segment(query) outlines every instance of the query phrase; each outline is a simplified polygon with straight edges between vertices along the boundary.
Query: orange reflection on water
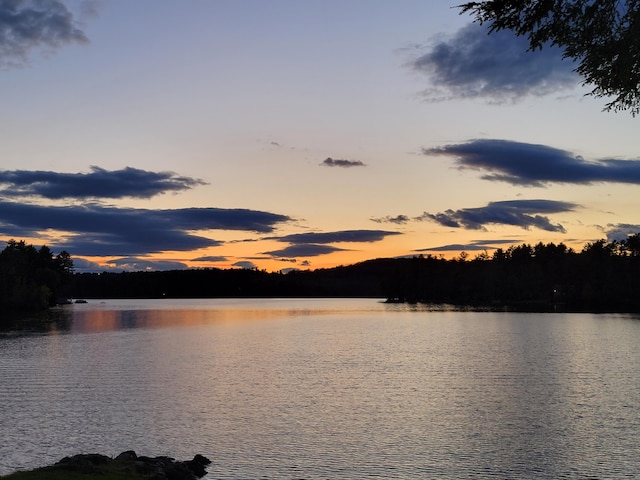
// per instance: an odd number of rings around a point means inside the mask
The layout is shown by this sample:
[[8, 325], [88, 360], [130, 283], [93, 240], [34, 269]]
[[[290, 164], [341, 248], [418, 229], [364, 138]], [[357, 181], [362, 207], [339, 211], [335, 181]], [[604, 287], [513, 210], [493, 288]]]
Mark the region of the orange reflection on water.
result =
[[141, 328], [164, 328], [176, 326], [192, 326], [215, 323], [224, 324], [263, 320], [273, 318], [287, 316], [288, 312], [283, 310], [218, 309], [197, 310], [193, 309], [159, 310], [97, 310], [74, 311], [70, 331], [76, 333], [93, 333], [118, 330]]

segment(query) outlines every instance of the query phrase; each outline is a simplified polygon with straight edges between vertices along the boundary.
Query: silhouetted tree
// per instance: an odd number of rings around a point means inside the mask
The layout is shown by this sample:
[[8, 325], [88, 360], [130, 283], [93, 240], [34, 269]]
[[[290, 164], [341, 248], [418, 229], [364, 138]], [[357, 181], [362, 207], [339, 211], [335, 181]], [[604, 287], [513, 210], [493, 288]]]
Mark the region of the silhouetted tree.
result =
[[71, 258], [68, 254], [55, 256], [47, 246], [43, 246], [39, 250], [23, 241], [18, 241], [11, 239], [0, 255], [0, 306], [6, 308], [39, 310], [55, 304], [58, 291], [64, 278], [69, 276], [72, 271], [73, 265]]

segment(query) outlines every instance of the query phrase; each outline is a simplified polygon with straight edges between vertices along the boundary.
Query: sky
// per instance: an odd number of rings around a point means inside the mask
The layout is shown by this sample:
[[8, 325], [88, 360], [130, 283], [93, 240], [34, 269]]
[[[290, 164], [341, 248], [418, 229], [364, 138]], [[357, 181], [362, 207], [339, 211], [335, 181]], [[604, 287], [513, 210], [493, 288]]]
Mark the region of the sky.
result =
[[255, 268], [273, 271], [326, 268], [378, 258], [430, 255], [454, 258], [464, 251], [470, 256], [524, 243], [563, 243], [579, 251], [588, 241], [619, 240], [640, 231], [638, 119], [625, 112], [603, 112], [607, 99], [593, 97], [557, 48], [528, 53], [526, 41], [506, 31], [492, 34], [455, 8], [459, 1], [387, 0], [0, 0], [0, 241], [12, 239], [71, 253], [77, 272], [207, 268]]

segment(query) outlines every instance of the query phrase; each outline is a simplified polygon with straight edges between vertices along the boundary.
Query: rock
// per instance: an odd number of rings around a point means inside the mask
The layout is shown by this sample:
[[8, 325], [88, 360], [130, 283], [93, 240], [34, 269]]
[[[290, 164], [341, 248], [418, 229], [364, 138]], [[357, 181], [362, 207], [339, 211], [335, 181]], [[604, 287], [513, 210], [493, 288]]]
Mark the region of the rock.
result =
[[207, 474], [205, 467], [212, 463], [209, 459], [199, 454], [194, 456], [192, 460], [184, 461], [177, 461], [171, 457], [163, 456], [154, 457], [138, 456], [132, 449], [121, 453], [113, 459], [99, 454], [81, 454], [70, 457], [65, 457], [51, 467], [43, 467], [59, 470], [66, 470], [99, 476], [104, 474], [105, 470], [116, 470], [120, 472], [136, 473], [152, 480], [197, 480]]
[[204, 477], [207, 473], [205, 467], [211, 464], [211, 461], [207, 458], [197, 453], [191, 461], [183, 462], [187, 467], [193, 474], [199, 478]]
[[121, 453], [113, 460], [118, 461], [133, 461], [137, 459], [137, 455], [134, 450], [130, 450]]

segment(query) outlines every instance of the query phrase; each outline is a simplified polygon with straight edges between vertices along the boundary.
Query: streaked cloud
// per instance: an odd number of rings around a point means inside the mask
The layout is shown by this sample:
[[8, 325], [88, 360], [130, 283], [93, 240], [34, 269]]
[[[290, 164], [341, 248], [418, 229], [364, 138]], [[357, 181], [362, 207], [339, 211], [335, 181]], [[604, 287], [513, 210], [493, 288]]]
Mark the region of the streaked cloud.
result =
[[463, 244], [450, 244], [427, 248], [412, 250], [415, 252], [462, 251], [476, 251], [493, 250], [497, 248], [497, 245], [513, 245], [521, 242], [517, 240], [512, 240], [503, 239], [499, 240], [476, 240]]
[[328, 157], [319, 165], [331, 167], [340, 167], [345, 168], [356, 167], [360, 167], [367, 166], [361, 161], [357, 160], [335, 159]]
[[74, 271], [78, 273], [112, 272], [117, 273], [124, 271], [149, 271], [172, 270], [179, 270], [188, 268], [188, 266], [182, 262], [167, 260], [154, 260], [146, 258], [134, 257], [127, 257], [110, 260], [103, 264], [78, 257], [73, 257]]
[[416, 220], [432, 221], [447, 227], [475, 230], [486, 230], [487, 225], [503, 225], [516, 226], [527, 229], [532, 227], [547, 231], [566, 233], [565, 228], [560, 224], [552, 224], [550, 220], [545, 214], [563, 213], [572, 211], [579, 206], [568, 202], [538, 199], [539, 200], [519, 200], [492, 202], [483, 207], [449, 210], [434, 214], [425, 212]]
[[0, 196], [6, 196], [17, 197], [21, 196], [40, 197], [50, 199], [90, 199], [107, 198], [111, 199], [128, 197], [135, 198], [149, 198], [162, 193], [182, 191], [207, 183], [202, 180], [184, 176], [180, 176], [173, 172], [153, 172], [129, 167], [119, 170], [110, 171], [92, 165], [90, 173], [63, 173], [47, 171], [5, 170], [0, 172]]
[[136, 257], [125, 257], [110, 260], [106, 263], [112, 270], [133, 271], [148, 271], [171, 270], [179, 270], [189, 268], [186, 264], [182, 262], [166, 260], [152, 260]]
[[200, 235], [195, 235], [193, 231], [226, 230], [252, 231], [262, 233], [272, 232], [276, 225], [292, 220], [287, 216], [261, 211], [242, 209], [196, 208], [158, 210], [110, 207], [94, 204], [79, 206], [46, 206], [0, 201], [0, 236], [35, 236], [39, 232], [50, 230], [68, 232], [68, 237], [54, 247], [58, 250], [64, 249], [75, 255], [94, 255], [131, 256], [175, 250], [183, 251], [221, 245], [222, 242]]
[[300, 244], [294, 244], [281, 249], [264, 252], [261, 253], [275, 257], [282, 257], [286, 258], [299, 257], [310, 257], [322, 255], [344, 250], [340, 248], [329, 245], [308, 243], [302, 243]]
[[398, 232], [379, 230], [364, 230], [348, 230], [329, 232], [310, 232], [280, 236], [265, 237], [264, 240], [274, 240], [280, 242], [292, 244], [284, 248], [265, 252], [264, 254], [279, 258], [309, 257], [322, 255], [345, 250], [328, 244], [337, 243], [368, 243], [380, 241], [386, 237], [402, 234]]
[[486, 180], [507, 182], [511, 184], [538, 187], [553, 183], [589, 184], [604, 182], [640, 184], [640, 160], [602, 159], [587, 161], [582, 157], [570, 152], [544, 145], [526, 143], [497, 139], [475, 139], [464, 143], [447, 145], [423, 150], [424, 155], [443, 155], [453, 157], [456, 164], [463, 169], [470, 169], [489, 172], [481, 177]]
[[381, 240], [388, 236], [392, 236], [401, 234], [400, 232], [377, 230], [363, 230], [348, 230], [329, 232], [311, 232], [272, 237], [266, 239], [297, 244], [322, 244], [348, 242], [362, 243], [363, 242], [376, 242]]
[[202, 257], [198, 257], [191, 259], [191, 261], [196, 262], [222, 262], [227, 260], [227, 257], [223, 256], [200, 256]]
[[428, 100], [438, 101], [459, 98], [482, 98], [494, 102], [512, 102], [526, 96], [539, 96], [562, 90], [572, 89], [580, 83], [580, 78], [573, 70], [576, 65], [571, 61], [563, 60], [561, 49], [549, 46], [541, 50], [529, 51], [526, 38], [517, 36], [508, 30], [493, 32], [490, 36], [486, 26], [473, 23], [462, 28], [452, 36], [447, 38], [442, 37], [432, 42], [421, 55], [414, 59], [410, 65], [414, 70], [427, 75], [431, 85], [422, 92]]
[[30, 54], [33, 50], [40, 49], [47, 53], [51, 53], [68, 44], [83, 44], [88, 42], [86, 35], [78, 26], [71, 11], [67, 8], [63, 2], [55, 0], [0, 0], [0, 67], [7, 67], [24, 65], [28, 60]]

